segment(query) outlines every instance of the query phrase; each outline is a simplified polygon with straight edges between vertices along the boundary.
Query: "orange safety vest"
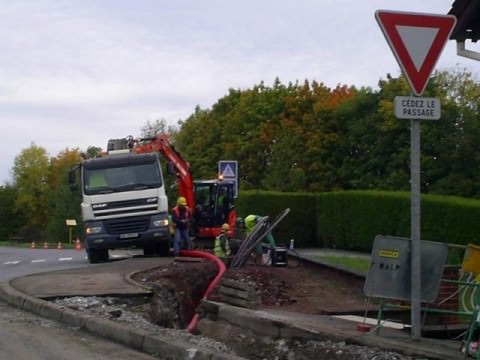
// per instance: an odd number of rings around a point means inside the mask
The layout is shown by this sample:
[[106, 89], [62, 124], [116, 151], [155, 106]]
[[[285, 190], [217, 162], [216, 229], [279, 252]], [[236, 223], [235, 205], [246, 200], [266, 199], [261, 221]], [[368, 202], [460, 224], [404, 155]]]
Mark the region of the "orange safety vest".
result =
[[[175, 213], [176, 218], [180, 218], [180, 209], [178, 205], [171, 210]], [[185, 206], [186, 211], [185, 214], [185, 219], [187, 219], [191, 217], [191, 212], [189, 207]]]

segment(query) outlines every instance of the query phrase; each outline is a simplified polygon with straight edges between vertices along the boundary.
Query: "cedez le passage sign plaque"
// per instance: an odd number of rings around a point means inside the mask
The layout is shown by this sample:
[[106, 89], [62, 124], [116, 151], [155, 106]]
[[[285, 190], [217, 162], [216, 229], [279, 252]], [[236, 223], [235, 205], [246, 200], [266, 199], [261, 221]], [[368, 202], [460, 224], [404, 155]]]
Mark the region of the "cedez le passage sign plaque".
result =
[[433, 120], [439, 120], [441, 116], [441, 104], [439, 98], [421, 97], [396, 96], [394, 100], [394, 114], [396, 118], [401, 119]]

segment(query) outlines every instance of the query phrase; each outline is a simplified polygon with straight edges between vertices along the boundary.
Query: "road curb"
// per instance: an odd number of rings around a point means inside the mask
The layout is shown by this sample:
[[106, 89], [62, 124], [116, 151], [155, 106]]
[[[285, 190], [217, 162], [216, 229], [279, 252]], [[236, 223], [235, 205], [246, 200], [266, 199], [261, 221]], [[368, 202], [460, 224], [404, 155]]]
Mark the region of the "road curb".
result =
[[33, 297], [23, 293], [12, 287], [9, 282], [4, 282], [0, 284], [0, 299], [8, 304], [18, 308], [65, 324], [79, 328], [134, 349], [146, 353], [168, 354], [171, 358], [182, 359], [215, 360], [225, 360], [230, 359], [235, 360], [247, 360], [244, 358], [223, 353], [198, 346], [178, 340], [174, 340], [155, 335], [140, 329], [132, 329], [125, 325], [108, 319], [100, 318], [54, 304], [48, 301]]
[[1, 299], [7, 303], [14, 306], [19, 308], [23, 308], [23, 306], [25, 299], [25, 295], [12, 287], [11, 287], [9, 283], [1, 283], [0, 286], [0, 299]]
[[[222, 303], [207, 301], [210, 305], [210, 309], [215, 312], [214, 321], [219, 321], [262, 335], [292, 339], [301, 339], [321, 341], [329, 340], [334, 342], [343, 341], [352, 344], [381, 348], [385, 350], [394, 351], [417, 358], [424, 358], [440, 360], [462, 359], [462, 355], [458, 352], [457, 356], [429, 343], [428, 339], [422, 339], [424, 344], [408, 339], [397, 339], [391, 336], [385, 328], [381, 331], [386, 334], [380, 337], [373, 334], [360, 333], [356, 330], [355, 323], [325, 315], [301, 321], [292, 322], [288, 314], [275, 311], [271, 312], [262, 310], [249, 310]], [[207, 314], [207, 318], [213, 318]]]
[[144, 272], [144, 270], [139, 270], [141, 271], [133, 271], [124, 275], [124, 280], [128, 283], [132, 285], [140, 288], [144, 290], [146, 294], [150, 294], [153, 293], [153, 288], [151, 287], [138, 282], [135, 280], [133, 280], [133, 276], [138, 273]]

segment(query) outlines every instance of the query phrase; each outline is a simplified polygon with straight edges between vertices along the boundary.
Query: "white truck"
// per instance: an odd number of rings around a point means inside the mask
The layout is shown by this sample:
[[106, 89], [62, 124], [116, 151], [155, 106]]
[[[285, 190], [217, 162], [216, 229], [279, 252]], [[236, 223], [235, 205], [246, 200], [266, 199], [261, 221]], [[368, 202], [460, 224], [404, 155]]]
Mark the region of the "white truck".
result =
[[134, 247], [143, 248], [144, 255], [150, 256], [155, 254], [168, 257], [170, 250], [170, 239], [168, 210], [169, 210], [160, 160], [159, 153], [148, 153], [138, 154], [129, 149], [128, 139], [115, 139], [109, 141], [107, 149], [108, 153], [102, 157], [84, 160], [70, 171], [69, 180], [73, 189], [80, 189], [82, 196], [81, 207], [85, 233], [85, 247], [88, 259], [92, 263], [103, 262], [109, 259], [109, 249], [130, 248]]

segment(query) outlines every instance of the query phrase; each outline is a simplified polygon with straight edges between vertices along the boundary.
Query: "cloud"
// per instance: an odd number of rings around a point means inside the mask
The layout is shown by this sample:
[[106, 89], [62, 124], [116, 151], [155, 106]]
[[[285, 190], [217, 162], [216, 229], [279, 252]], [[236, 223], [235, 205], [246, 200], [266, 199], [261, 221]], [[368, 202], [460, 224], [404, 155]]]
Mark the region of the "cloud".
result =
[[[341, 84], [375, 87], [380, 79], [388, 73], [399, 74], [399, 69], [374, 18], [374, 10], [393, 7], [389, 0], [373, 0], [366, 3], [352, 0], [340, 0], [328, 4], [314, 0], [289, 1], [285, 0], [246, 1], [212, 0], [205, 2], [186, 0], [163, 2], [154, 0], [130, 1], [123, 0], [85, 1], [50, 0], [20, 1], [3, 2], [0, 11], [2, 40], [0, 44], [0, 129], [8, 151], [4, 154], [0, 168], [0, 182], [7, 178], [15, 156], [32, 142], [45, 147], [51, 156], [68, 147], [104, 146], [109, 138], [137, 135], [148, 120], [165, 119], [170, 125], [189, 116], [197, 105], [208, 109], [231, 88], [249, 88], [263, 81], [269, 86], [278, 77], [284, 83], [314, 79], [331, 87]], [[394, 4], [400, 10], [447, 13], [452, 1], [427, 0], [423, 1], [403, 0]], [[456, 58], [453, 44], [449, 44], [436, 68], [453, 63]]]

